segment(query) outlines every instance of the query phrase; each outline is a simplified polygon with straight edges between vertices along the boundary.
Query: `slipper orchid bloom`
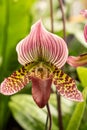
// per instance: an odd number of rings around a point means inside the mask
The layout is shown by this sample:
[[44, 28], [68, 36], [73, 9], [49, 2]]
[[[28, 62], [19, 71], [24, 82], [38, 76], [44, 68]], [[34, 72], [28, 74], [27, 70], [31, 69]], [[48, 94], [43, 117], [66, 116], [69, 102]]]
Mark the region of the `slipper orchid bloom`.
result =
[[[67, 63], [74, 67], [82, 66], [87, 65], [87, 53], [83, 53], [85, 54], [82, 54], [76, 57], [74, 56], [69, 56], [67, 60]], [[84, 36], [86, 43], [87, 41], [87, 23], [84, 27]], [[79, 13], [82, 14], [86, 19], [87, 17], [87, 10], [83, 10]]]
[[69, 99], [76, 101], [83, 101], [83, 97], [80, 91], [77, 88], [74, 79], [73, 79], [66, 74], [61, 70], [61, 67], [63, 67], [67, 59], [68, 55], [68, 51], [67, 46], [64, 40], [61, 38], [47, 31], [43, 26], [41, 21], [38, 21], [32, 26], [30, 34], [21, 41], [18, 44], [16, 48], [18, 55], [18, 61], [24, 66], [17, 71], [16, 71], [9, 77], [4, 80], [1, 84], [0, 88], [0, 92], [5, 95], [9, 95], [13, 94], [17, 92], [23, 88], [31, 81], [32, 83], [32, 95], [34, 100], [39, 107], [42, 108], [46, 105], [49, 99], [51, 91], [51, 87], [52, 83], [56, 86], [58, 92], [63, 96]]

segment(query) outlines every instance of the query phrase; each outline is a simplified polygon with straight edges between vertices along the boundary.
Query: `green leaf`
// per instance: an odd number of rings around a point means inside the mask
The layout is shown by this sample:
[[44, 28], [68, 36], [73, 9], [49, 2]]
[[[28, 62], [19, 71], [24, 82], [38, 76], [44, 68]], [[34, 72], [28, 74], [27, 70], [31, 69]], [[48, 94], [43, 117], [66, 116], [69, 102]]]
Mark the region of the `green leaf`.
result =
[[[19, 123], [22, 128], [26, 130], [30, 130], [41, 129], [41, 130], [45, 128], [45, 126], [47, 115], [47, 111], [45, 106], [43, 109], [41, 109], [38, 107], [37, 106], [34, 101], [31, 95], [23, 94], [17, 94], [19, 95], [15, 95], [11, 97], [11, 101], [9, 102], [9, 106], [12, 112], [13, 116], [18, 123]], [[52, 129], [58, 129], [58, 119], [57, 115], [56, 102], [56, 98], [55, 94], [52, 94], [50, 98], [50, 108], [52, 116]]]
[[79, 78], [81, 82], [84, 87], [87, 87], [87, 68], [83, 67], [78, 67], [77, 69], [77, 73]]
[[79, 103], [77, 103], [77, 104], [71, 118], [68, 125], [66, 130], [78, 130], [79, 127], [84, 113], [86, 105], [87, 92], [87, 88], [86, 87], [83, 91], [83, 93], [84, 101]]
[[14, 117], [19, 124], [24, 128], [22, 129], [28, 130], [43, 129], [44, 129], [44, 125], [46, 120], [46, 112], [41, 109], [37, 107], [32, 98], [32, 96], [23, 94], [19, 94], [21, 95], [16, 95], [11, 97], [11, 102], [10, 100], [9, 106], [12, 112]]
[[[2, 82], [5, 77], [9, 76], [12, 72], [18, 68], [17, 56], [16, 51], [16, 44], [29, 33], [29, 30], [31, 26], [32, 22], [32, 20], [31, 20], [33, 16], [31, 16], [31, 8], [35, 1], [35, 0], [25, 2], [25, 0], [0, 0], [0, 12], [1, 10], [0, 17], [0, 75], [0, 82]], [[7, 121], [8, 121], [9, 114], [9, 110], [8, 106], [9, 98], [10, 97], [6, 96], [0, 94], [0, 130], [4, 130], [6, 126]]]
[[7, 97], [3, 95], [0, 94], [0, 130], [4, 130], [6, 126], [10, 113], [8, 106], [9, 97]]
[[80, 102], [82, 103], [78, 103], [76, 106], [74, 113], [73, 113], [68, 125], [66, 130], [78, 130], [80, 124], [84, 111], [86, 103], [84, 102]]
[[[2, 78], [7, 76], [7, 73], [9, 76], [8, 70], [7, 72], [7, 67], [10, 66], [10, 68], [13, 64], [17, 64], [16, 63], [10, 64], [8, 58], [9, 60], [9, 56], [11, 55], [11, 60], [12, 58], [14, 62], [14, 58], [12, 56], [15, 55], [16, 51], [16, 46], [18, 42], [22, 39], [29, 33], [32, 22], [32, 20], [31, 20], [33, 16], [31, 14], [31, 8], [35, 1], [35, 0], [25, 2], [24, 0], [17, 0], [19, 1], [12, 0], [14, 1], [10, 0], [6, 1], [7, 0], [3, 0], [2, 5], [1, 4], [0, 9], [2, 13], [0, 15], [0, 59], [2, 59], [2, 61], [0, 65], [0, 73], [2, 74], [0, 80], [1, 81], [4, 79]], [[12, 55], [12, 50], [14, 54]], [[15, 68], [14, 69], [15, 71]]]

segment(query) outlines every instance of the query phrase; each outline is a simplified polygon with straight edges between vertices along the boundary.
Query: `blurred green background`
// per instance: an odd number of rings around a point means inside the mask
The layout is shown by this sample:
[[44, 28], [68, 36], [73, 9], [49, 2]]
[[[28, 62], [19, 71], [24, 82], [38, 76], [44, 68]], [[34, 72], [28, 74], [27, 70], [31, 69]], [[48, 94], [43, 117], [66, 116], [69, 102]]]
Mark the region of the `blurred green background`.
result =
[[[17, 58], [16, 47], [17, 43], [28, 34], [33, 23], [35, 23], [38, 19], [42, 19], [42, 21], [47, 30], [51, 31], [50, 12], [50, 4], [49, 0], [0, 0], [0, 84], [4, 79], [4, 78], [9, 76], [10, 74], [21, 66], [18, 62]], [[0, 95], [0, 130], [44, 130], [46, 121], [47, 113], [46, 108], [42, 109], [39, 109], [34, 102], [32, 98], [31, 91], [31, 82], [30, 84], [26, 86], [27, 87], [18, 93], [12, 96], [5, 96], [1, 94]], [[84, 102], [80, 103], [76, 103], [65, 99], [62, 96], [62, 103], [61, 101], [64, 130], [87, 130], [87, 107], [86, 98], [87, 88], [86, 90], [87, 84], [87, 68], [85, 67], [80, 67], [76, 69], [66, 64], [64, 68], [65, 72], [69, 74], [71, 76], [76, 79], [76, 81], [78, 88], [82, 91], [85, 98]], [[82, 53], [87, 52], [87, 44], [84, 39], [83, 34], [83, 29], [86, 22], [87, 24], [87, 20], [82, 17], [79, 13], [81, 9], [86, 8], [87, 8], [87, 1], [85, 0], [64, 0], [64, 10], [66, 18], [66, 26], [67, 42], [69, 50], [69, 55], [78, 55]], [[62, 21], [62, 17], [58, 0], [53, 0], [53, 6], [54, 28], [54, 33], [62, 37], [63, 37]], [[58, 116], [57, 118], [58, 113], [57, 108], [56, 94], [54, 92], [51, 96], [50, 101], [49, 100], [51, 111], [53, 124], [52, 126], [52, 130], [59, 130], [58, 121]]]

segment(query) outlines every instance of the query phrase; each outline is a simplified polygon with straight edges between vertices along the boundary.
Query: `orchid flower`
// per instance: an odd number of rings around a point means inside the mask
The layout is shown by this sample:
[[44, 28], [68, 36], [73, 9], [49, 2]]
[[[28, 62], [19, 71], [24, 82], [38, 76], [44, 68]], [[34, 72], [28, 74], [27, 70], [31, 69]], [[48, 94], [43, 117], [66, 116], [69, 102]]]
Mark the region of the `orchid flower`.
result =
[[[87, 65], [87, 53], [83, 53], [85, 54], [82, 54], [76, 57], [74, 56], [69, 56], [67, 60], [67, 63], [74, 67], [82, 66]], [[86, 43], [87, 41], [87, 23], [84, 27], [84, 36]], [[87, 10], [83, 10], [79, 13], [82, 14], [86, 19], [87, 17]]]
[[0, 88], [0, 92], [5, 95], [11, 95], [17, 92], [22, 89], [31, 81], [32, 83], [32, 95], [34, 100], [39, 107], [42, 108], [46, 105], [48, 101], [50, 96], [52, 83], [55, 85], [58, 92], [61, 95], [69, 99], [76, 101], [83, 101], [83, 97], [81, 92], [77, 89], [75, 82], [75, 80], [70, 77], [61, 70], [61, 69], [64, 65], [66, 62], [68, 55], [68, 51], [67, 46], [64, 40], [61, 38], [47, 31], [43, 26], [41, 20], [40, 20], [37, 22], [32, 26], [30, 34], [20, 41], [17, 46], [16, 49], [18, 56], [18, 60], [23, 66], [23, 67], [16, 71], [9, 77], [5, 79], [4, 80], [1, 84]]
[[[87, 41], [87, 23], [84, 27], [84, 36], [86, 43]], [[82, 14], [86, 19], [87, 17], [87, 10], [83, 10], [79, 13]]]

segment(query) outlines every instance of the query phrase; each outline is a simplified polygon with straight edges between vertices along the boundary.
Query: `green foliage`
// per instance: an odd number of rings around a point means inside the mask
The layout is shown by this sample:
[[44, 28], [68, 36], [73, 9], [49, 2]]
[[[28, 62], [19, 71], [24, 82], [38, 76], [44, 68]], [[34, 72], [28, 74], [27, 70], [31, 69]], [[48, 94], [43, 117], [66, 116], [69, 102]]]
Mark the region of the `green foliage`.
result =
[[[19, 94], [11, 97], [11, 101], [9, 102], [9, 106], [11, 110], [13, 115], [16, 120], [20, 125], [20, 127], [21, 125], [23, 129], [29, 130], [42, 129], [40, 130], [45, 129], [45, 125], [47, 116], [47, 113], [46, 108], [42, 109], [41, 109], [38, 107], [37, 106], [34, 101], [31, 95], [21, 94]], [[55, 107], [51, 104], [56, 104], [55, 101], [56, 103], [55, 97], [53, 94], [51, 97], [50, 103], [51, 101], [50, 109], [51, 107], [51, 111], [53, 118], [53, 129], [58, 129], [57, 118], [57, 112], [56, 107]], [[53, 101], [54, 99], [54, 103], [52, 103]]]
[[80, 125], [81, 121], [84, 111], [86, 103], [87, 102], [80, 102], [82, 103], [78, 103], [72, 116], [69, 122], [68, 126], [66, 130], [78, 130], [78, 129]]
[[[19, 65], [17, 59], [16, 49], [16, 45], [19, 41], [20, 40], [27, 35], [30, 29], [31, 23], [32, 25], [31, 8], [33, 4], [34, 4], [35, 0], [25, 2], [24, 0], [0, 0], [0, 12], [1, 10], [0, 17], [0, 75], [0, 81], [1, 83], [3, 79], [8, 76], [15, 70], [17, 69]], [[10, 112], [8, 106], [9, 98], [11, 97], [5, 96], [4, 96], [0, 94], [0, 130], [5, 129], [6, 125], [7, 122], [10, 115], [9, 116]]]
[[77, 73], [82, 85], [84, 88], [83, 92], [84, 102], [79, 103], [77, 104], [73, 114], [70, 120], [66, 130], [78, 130], [80, 125], [81, 124], [81, 127], [85, 129], [84, 130], [86, 129], [86, 125], [85, 123], [85, 127], [81, 122], [82, 118], [83, 118], [84, 112], [86, 105], [87, 90], [87, 68], [83, 67], [78, 67], [77, 69]]
[[11, 101], [9, 103], [10, 109], [11, 109], [15, 119], [16, 119], [23, 128], [23, 129], [30, 130], [40, 129], [44, 129], [45, 119], [46, 121], [46, 115], [45, 111], [40, 110], [42, 109], [37, 108], [37, 107], [32, 98], [32, 96], [26, 95], [16, 95], [12, 97], [11, 96]]
[[83, 86], [83, 87], [87, 87], [87, 68], [85, 67], [78, 67], [77, 69], [77, 73], [80, 80]]
[[[24, 2], [24, 0], [19, 1], [15, 1], [15, 0], [14, 1], [10, 0], [6, 1], [7, 0], [3, 0], [3, 2], [1, 6], [0, 7], [1, 13], [2, 11], [1, 15], [2, 13], [4, 14], [0, 16], [1, 21], [0, 22], [1, 26], [0, 30], [1, 28], [0, 34], [1, 32], [0, 44], [1, 42], [0, 47], [0, 57], [2, 57], [2, 63], [0, 69], [1, 74], [2, 72], [2, 77], [0, 79], [1, 82], [4, 76], [5, 77], [7, 72], [7, 74], [9, 74], [7, 69], [9, 65], [11, 70], [12, 65], [13, 64], [17, 64], [17, 56], [15, 54], [16, 50], [15, 47], [16, 49], [16, 44], [24, 37], [25, 37], [30, 30], [29, 30], [32, 23], [32, 21], [30, 21], [31, 16], [30, 13], [31, 10], [30, 10], [33, 4], [34, 0], [32, 2], [30, 1]], [[12, 62], [14, 63], [10, 64], [9, 64], [8, 59], [11, 59], [14, 61]], [[11, 53], [13, 50], [14, 54]], [[10, 54], [11, 56], [10, 58], [9, 58]], [[14, 58], [12, 57], [14, 55]], [[16, 69], [15, 66], [14, 69]]]

